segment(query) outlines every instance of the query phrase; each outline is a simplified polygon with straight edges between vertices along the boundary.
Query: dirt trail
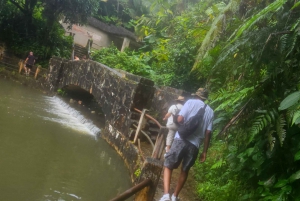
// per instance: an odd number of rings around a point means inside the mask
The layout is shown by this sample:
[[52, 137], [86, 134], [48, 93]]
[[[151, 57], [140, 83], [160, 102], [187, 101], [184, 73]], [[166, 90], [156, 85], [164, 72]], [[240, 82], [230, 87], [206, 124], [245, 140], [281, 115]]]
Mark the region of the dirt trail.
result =
[[[196, 183], [194, 179], [194, 176], [193, 167], [190, 171], [188, 178], [182, 190], [179, 195], [180, 200], [183, 201], [201, 201], [197, 198], [196, 193]], [[162, 172], [159, 183], [157, 188], [155, 198], [154, 196], [154, 201], [159, 201], [159, 200], [163, 195], [163, 172]], [[172, 193], [173, 192], [175, 188], [180, 172], [180, 168], [173, 170], [173, 172], [171, 181], [171, 185], [170, 189]]]
[[[197, 198], [196, 193], [196, 183], [194, 179], [194, 173], [193, 168], [195, 167], [192, 167], [189, 173], [189, 175], [187, 180], [182, 190], [179, 195], [180, 200], [183, 201], [201, 201]], [[159, 201], [159, 200], [163, 195], [163, 170], [157, 188], [156, 193], [154, 199], [154, 201]], [[171, 188], [170, 186], [171, 194], [174, 190], [177, 182], [178, 177], [179, 179], [180, 170], [181, 166], [177, 169], [173, 170], [173, 172], [171, 182]], [[143, 155], [146, 156], [150, 156], [152, 152], [152, 148], [151, 145], [145, 142], [141, 142], [141, 146], [143, 151]], [[162, 158], [162, 162], [164, 160], [163, 156]]]

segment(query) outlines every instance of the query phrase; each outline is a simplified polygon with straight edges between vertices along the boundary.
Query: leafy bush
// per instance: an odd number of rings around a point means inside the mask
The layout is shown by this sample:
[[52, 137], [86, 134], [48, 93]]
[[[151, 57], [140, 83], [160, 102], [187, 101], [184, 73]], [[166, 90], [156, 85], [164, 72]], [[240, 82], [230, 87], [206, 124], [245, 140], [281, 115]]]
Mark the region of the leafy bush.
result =
[[197, 184], [197, 193], [199, 197], [202, 201], [228, 201], [235, 200], [237, 201], [248, 200], [246, 201], [257, 200], [253, 198], [254, 190], [240, 180], [238, 173], [232, 171], [231, 166], [226, 158], [229, 157], [229, 153], [228, 148], [226, 143], [222, 141], [214, 140], [215, 141], [213, 145], [210, 149], [207, 159], [205, 163], [199, 163], [197, 160], [195, 167], [194, 167]]
[[143, 60], [133, 51], [129, 51], [129, 50], [122, 52], [120, 52], [113, 44], [111, 47], [102, 49], [94, 52], [92, 52], [92, 56], [93, 60], [97, 61], [110, 67], [124, 70], [133, 74], [142, 76], [150, 78], [151, 73], [153, 73], [151, 67]]
[[[2, 6], [5, 7], [0, 10], [0, 30], [1, 28], [0, 36], [1, 40], [5, 42], [9, 50], [14, 54], [24, 59], [28, 56], [29, 51], [33, 51], [35, 56], [37, 57], [37, 63], [43, 66], [47, 66], [48, 61], [51, 56], [70, 57], [72, 49], [72, 37], [68, 36], [65, 36], [65, 32], [61, 25], [57, 22], [53, 22], [51, 28], [49, 27], [49, 23], [42, 15], [43, 8], [37, 8], [33, 10], [33, 15], [31, 18], [25, 17], [23, 13], [18, 10], [15, 6], [8, 2]], [[26, 26], [30, 23], [30, 27]]]

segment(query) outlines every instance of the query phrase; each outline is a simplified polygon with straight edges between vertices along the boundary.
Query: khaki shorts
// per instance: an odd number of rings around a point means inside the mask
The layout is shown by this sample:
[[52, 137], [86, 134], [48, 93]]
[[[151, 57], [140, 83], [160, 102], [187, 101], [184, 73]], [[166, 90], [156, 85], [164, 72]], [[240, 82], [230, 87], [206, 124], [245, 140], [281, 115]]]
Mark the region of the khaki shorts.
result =
[[169, 152], [166, 153], [165, 157], [164, 166], [172, 170], [178, 168], [178, 167], [182, 161], [182, 165], [183, 171], [189, 171], [189, 170], [194, 164], [197, 158], [199, 149], [194, 145], [189, 142], [179, 139], [174, 139], [174, 141]]

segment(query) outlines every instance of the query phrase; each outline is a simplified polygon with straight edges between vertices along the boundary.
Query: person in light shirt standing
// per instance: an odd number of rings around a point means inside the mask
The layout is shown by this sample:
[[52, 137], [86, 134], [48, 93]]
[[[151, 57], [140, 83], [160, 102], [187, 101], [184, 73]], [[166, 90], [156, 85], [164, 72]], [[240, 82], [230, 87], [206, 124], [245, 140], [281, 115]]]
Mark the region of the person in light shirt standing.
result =
[[[164, 189], [164, 194], [160, 200], [161, 201], [177, 201], [179, 200], [178, 196], [186, 181], [190, 169], [194, 164], [197, 158], [199, 150], [200, 144], [204, 142], [203, 152], [201, 153], [199, 158], [200, 162], [204, 162], [206, 160], [206, 156], [209, 146], [211, 135], [214, 113], [212, 109], [207, 105], [203, 102], [208, 98], [208, 94], [207, 90], [203, 88], [199, 88], [193, 95], [195, 99], [191, 99], [186, 102], [179, 113], [178, 120], [179, 123], [183, 123], [187, 121], [192, 117], [196, 115], [201, 108], [205, 108], [203, 118], [199, 124], [196, 130], [183, 140], [177, 131], [172, 145], [170, 150], [166, 154], [164, 164], [164, 173], [163, 177]], [[181, 170], [174, 193], [171, 195], [169, 194], [170, 188], [171, 178], [173, 169], [177, 169], [182, 162]]]
[[179, 96], [176, 100], [175, 98], [176, 103], [169, 108], [167, 113], [163, 119], [163, 120], [167, 120], [167, 122], [166, 126], [169, 130], [166, 140], [166, 151], [167, 153], [170, 149], [176, 132], [178, 128], [178, 126], [174, 121], [174, 117], [179, 114], [180, 111], [183, 106], [185, 99], [183, 96]]

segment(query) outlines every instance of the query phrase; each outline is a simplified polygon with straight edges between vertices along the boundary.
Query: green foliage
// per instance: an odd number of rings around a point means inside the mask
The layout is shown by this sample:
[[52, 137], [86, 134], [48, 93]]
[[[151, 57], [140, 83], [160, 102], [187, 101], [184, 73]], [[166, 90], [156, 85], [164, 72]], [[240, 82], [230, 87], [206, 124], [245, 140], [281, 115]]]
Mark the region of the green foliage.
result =
[[136, 177], [139, 177], [141, 174], [141, 169], [139, 167], [134, 173]]
[[205, 163], [201, 164], [197, 161], [194, 168], [196, 180], [200, 182], [197, 187], [197, 192], [200, 199], [204, 201], [215, 200], [225, 201], [226, 200], [243, 200], [254, 201], [253, 194], [254, 194], [253, 189], [250, 189], [246, 184], [239, 180], [239, 177], [231, 171], [232, 168], [230, 163], [227, 158], [231, 155], [225, 156], [230, 153], [229, 149], [235, 149], [232, 147], [228, 147], [223, 141], [219, 141], [215, 140], [214, 145], [209, 149], [209, 154]]
[[285, 0], [277, 0], [275, 1], [267, 6], [267, 7], [263, 9], [258, 13], [252, 16], [251, 17], [251, 18], [244, 23], [242, 25], [237, 31], [234, 35], [235, 35], [231, 42], [233, 42], [239, 38], [244, 31], [248, 29], [260, 20], [265, 17], [266, 17], [267, 14], [271, 12], [275, 12], [283, 6], [287, 1]]
[[151, 67], [147, 65], [145, 61], [139, 58], [139, 56], [133, 51], [129, 51], [121, 52], [114, 46], [112, 46], [108, 48], [104, 48], [98, 51], [93, 52], [92, 55], [93, 60], [97, 61], [106, 65], [113, 68], [121, 69], [130, 73], [146, 77], [150, 76], [152, 72]]
[[67, 94], [67, 92], [63, 89], [58, 89], [57, 92], [60, 96], [66, 96]]
[[[247, 196], [246, 200], [300, 200], [299, 187], [299, 170], [300, 130], [299, 126], [300, 120], [299, 86], [300, 80], [299, 74], [300, 50], [299, 17], [294, 9], [300, 12], [295, 1], [275, 1], [271, 3], [263, 1], [255, 7], [242, 1], [238, 8], [248, 8], [247, 12], [240, 16], [241, 12], [227, 12], [226, 16], [233, 16], [230, 20], [222, 21], [222, 25], [226, 24], [226, 29], [218, 28], [222, 34], [214, 35], [218, 40], [213, 40], [201, 54], [198, 51], [198, 60], [195, 64], [195, 72], [205, 72], [209, 79], [207, 84], [213, 93], [210, 97], [212, 99], [211, 106], [215, 108], [217, 127], [221, 130], [226, 126], [230, 128], [225, 132], [226, 141], [229, 147], [235, 147], [224, 151], [224, 155], [218, 158], [210, 170], [213, 174], [217, 175], [219, 180], [226, 179], [231, 181], [233, 177], [242, 185], [251, 187], [243, 192]], [[221, 186], [214, 187], [217, 183], [215, 178], [208, 178], [199, 182], [201, 186], [208, 186], [217, 193]], [[219, 196], [204, 198], [208, 200], [228, 200], [230, 198]], [[213, 196], [208, 192], [203, 190], [201, 196]], [[231, 186], [227, 191], [234, 190]], [[221, 168], [227, 166], [226, 170]]]
[[[209, 103], [215, 111], [214, 127], [218, 130], [224, 130], [223, 135], [215, 137], [206, 163], [202, 164], [197, 163], [195, 167], [195, 177], [198, 184], [197, 191], [200, 199], [206, 201], [243, 200], [259, 200], [263, 201], [284, 200], [300, 200], [299, 186], [300, 182], [300, 97], [299, 93], [300, 87], [300, 33], [299, 2], [290, 0], [251, 0], [208, 1], [184, 0], [145, 0], [141, 1], [133, 0], [113, 1], [101, 2], [101, 10], [95, 16], [107, 22], [124, 26], [135, 25], [135, 31], [143, 41], [143, 47], [136, 51], [119, 52], [115, 47], [105, 48], [92, 53], [93, 59], [114, 68], [123, 70], [152, 79], [159, 85], [165, 85], [192, 91], [201, 86], [209, 88], [211, 92]], [[32, 21], [23, 21], [24, 13], [13, 4], [2, 0], [0, 6], [5, 6], [0, 15], [1, 37], [12, 38], [10, 46], [21, 55], [29, 45], [43, 58], [53, 54], [70, 56], [67, 50], [71, 44], [69, 38], [65, 38], [57, 23], [51, 23], [55, 17], [56, 21], [60, 16], [50, 12], [49, 4], [45, 4], [45, 8], [36, 3], [33, 10], [29, 10], [33, 16]], [[76, 0], [74, 7], [67, 2], [71, 10], [66, 12], [70, 23], [74, 19], [69, 16], [75, 15], [74, 20], [82, 24], [89, 11], [94, 13], [95, 9], [83, 4], [82, 12], [76, 13], [77, 9], [85, 1]], [[66, 8], [56, 4], [56, 8]], [[45, 3], [53, 3], [53, 1], [42, 1]], [[52, 32], [46, 27], [50, 24]], [[134, 22], [128, 16], [134, 16]], [[21, 25], [15, 26], [19, 20]], [[33, 0], [26, 0], [33, 4]], [[30, 40], [24, 40], [27, 36]], [[140, 174], [137, 170], [136, 175]]]
[[84, 23], [91, 14], [97, 10], [99, 3], [95, 0], [82, 0], [66, 1], [64, 0], [59, 2], [52, 0], [27, 0], [21, 1], [1, 0], [0, 19], [0, 35], [1, 41], [5, 42], [9, 50], [16, 55], [24, 59], [28, 56], [29, 51], [33, 51], [37, 59], [37, 64], [45, 66], [51, 56], [56, 56], [68, 58], [70, 57], [72, 48], [72, 36], [65, 36], [65, 31], [58, 21], [62, 19], [68, 23]]
[[280, 110], [284, 110], [289, 108], [299, 102], [300, 98], [300, 91], [296, 91], [298, 92], [295, 92], [286, 97], [280, 104], [279, 109]]

